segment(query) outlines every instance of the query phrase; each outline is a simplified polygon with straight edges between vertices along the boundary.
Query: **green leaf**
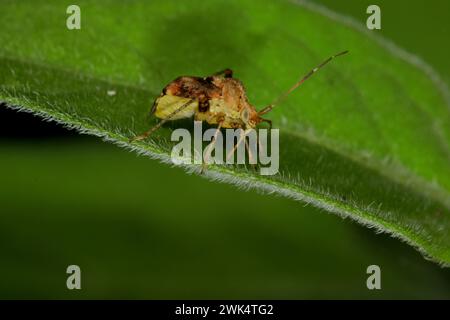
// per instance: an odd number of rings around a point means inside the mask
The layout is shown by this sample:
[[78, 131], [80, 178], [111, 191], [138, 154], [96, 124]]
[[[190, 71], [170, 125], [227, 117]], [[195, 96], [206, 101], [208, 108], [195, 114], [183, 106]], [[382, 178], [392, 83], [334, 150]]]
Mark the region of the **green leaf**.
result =
[[[354, 223], [343, 223], [337, 216], [325, 214], [310, 206], [306, 207], [288, 199], [261, 195], [254, 192], [243, 192], [227, 185], [218, 185], [194, 175], [186, 175], [181, 169], [160, 165], [150, 165], [148, 160], [107, 144], [91, 140], [68, 139], [49, 142], [2, 142], [1, 168], [9, 168], [2, 173], [2, 184], [7, 186], [0, 194], [2, 213], [0, 232], [2, 238], [0, 298], [65, 299], [70, 298], [131, 299], [298, 299], [303, 298], [354, 299], [450, 299], [450, 272], [424, 259], [410, 247], [386, 236], [368, 232]], [[66, 290], [64, 272], [69, 264], [78, 264], [82, 271], [82, 290]], [[368, 290], [366, 286], [368, 265], [379, 265], [382, 273], [382, 290]], [[217, 198], [234, 199], [225, 205], [217, 205]], [[244, 212], [242, 208], [245, 203], [251, 203], [253, 209]]]
[[[181, 75], [207, 75], [228, 66], [245, 85], [251, 102], [260, 109], [289, 87], [304, 73], [333, 53], [347, 49], [351, 55], [341, 57], [312, 78], [269, 115], [280, 132], [280, 174], [266, 178], [244, 168], [211, 166], [204, 176], [294, 198], [389, 233], [413, 245], [427, 257], [443, 265], [450, 265], [450, 123], [448, 91], [433, 70], [391, 44], [360, 29], [330, 12], [323, 12], [307, 2], [265, 1], [127, 1], [78, 1], [82, 15], [81, 30], [67, 30], [65, 25], [67, 3], [40, 1], [1, 2], [0, 7], [1, 28], [0, 39], [0, 99], [12, 107], [38, 114], [89, 134], [93, 134], [152, 157], [167, 161], [173, 144], [169, 140], [171, 130], [186, 123], [176, 122], [158, 131], [149, 141], [130, 144], [127, 139], [146, 130], [157, 122], [147, 115], [154, 99], [168, 82]], [[186, 166], [188, 170], [199, 170], [193, 166]]]

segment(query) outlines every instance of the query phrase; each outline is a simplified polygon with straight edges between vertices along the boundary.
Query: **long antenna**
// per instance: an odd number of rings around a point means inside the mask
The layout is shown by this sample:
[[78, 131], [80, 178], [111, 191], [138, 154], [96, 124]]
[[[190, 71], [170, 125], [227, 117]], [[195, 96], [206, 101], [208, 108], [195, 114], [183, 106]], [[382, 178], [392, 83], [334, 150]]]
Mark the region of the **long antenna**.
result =
[[288, 90], [277, 98], [268, 106], [264, 108], [258, 112], [258, 115], [262, 115], [267, 113], [271, 111], [275, 105], [279, 104], [282, 101], [293, 91], [297, 88], [302, 84], [316, 72], [332, 60], [337, 57], [345, 54], [348, 53], [348, 50], [341, 52], [334, 55], [330, 57], [313, 69], [308, 73], [300, 80], [296, 83]]

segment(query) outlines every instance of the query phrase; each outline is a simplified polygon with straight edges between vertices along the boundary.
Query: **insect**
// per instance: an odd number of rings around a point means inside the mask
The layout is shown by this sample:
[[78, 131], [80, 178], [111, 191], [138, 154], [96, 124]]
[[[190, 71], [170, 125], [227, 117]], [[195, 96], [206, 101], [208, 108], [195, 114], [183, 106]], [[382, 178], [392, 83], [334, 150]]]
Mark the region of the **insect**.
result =
[[[259, 111], [248, 101], [245, 89], [241, 82], [233, 77], [233, 70], [227, 69], [206, 77], [182, 76], [169, 83], [162, 91], [160, 95], [154, 102], [151, 113], [162, 120], [159, 123], [144, 133], [131, 139], [131, 141], [144, 140], [168, 121], [194, 117], [198, 121], [205, 121], [210, 124], [218, 126], [216, 134], [223, 128], [244, 129], [244, 138], [247, 131], [253, 129], [261, 122], [267, 122], [272, 128], [272, 121], [261, 117], [270, 111], [317, 71], [336, 57], [346, 54], [349, 51], [343, 51], [330, 57], [309, 72], [289, 89], [270, 104]], [[243, 140], [242, 136], [238, 144]]]

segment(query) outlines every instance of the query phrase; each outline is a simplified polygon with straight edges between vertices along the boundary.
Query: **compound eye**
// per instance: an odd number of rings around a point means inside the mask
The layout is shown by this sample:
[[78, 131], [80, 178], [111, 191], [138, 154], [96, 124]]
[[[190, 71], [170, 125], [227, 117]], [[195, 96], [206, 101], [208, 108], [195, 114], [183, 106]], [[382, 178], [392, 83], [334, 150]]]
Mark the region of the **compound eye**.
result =
[[249, 117], [249, 113], [247, 109], [245, 107], [241, 114], [242, 120], [246, 123], [248, 123]]

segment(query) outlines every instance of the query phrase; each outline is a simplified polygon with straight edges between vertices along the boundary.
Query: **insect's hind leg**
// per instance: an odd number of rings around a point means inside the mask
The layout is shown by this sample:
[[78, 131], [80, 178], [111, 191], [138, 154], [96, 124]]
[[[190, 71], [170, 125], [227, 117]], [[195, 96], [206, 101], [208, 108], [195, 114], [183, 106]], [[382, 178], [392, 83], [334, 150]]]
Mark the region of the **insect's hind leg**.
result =
[[145, 140], [147, 138], [155, 131], [159, 129], [166, 121], [162, 120], [164, 121], [161, 121], [153, 127], [151, 128], [147, 131], [130, 139], [130, 142]]

